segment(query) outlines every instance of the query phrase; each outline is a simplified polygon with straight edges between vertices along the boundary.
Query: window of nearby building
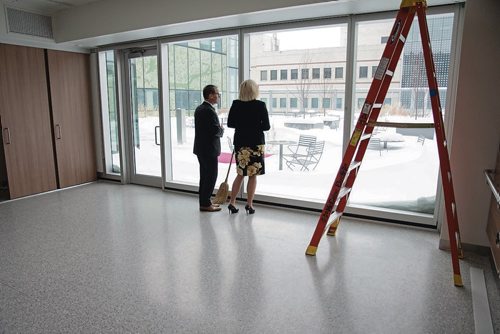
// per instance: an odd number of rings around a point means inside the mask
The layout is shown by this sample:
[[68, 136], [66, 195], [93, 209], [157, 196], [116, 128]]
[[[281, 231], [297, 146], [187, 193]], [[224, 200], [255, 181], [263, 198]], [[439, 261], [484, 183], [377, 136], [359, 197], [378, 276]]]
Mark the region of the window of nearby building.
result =
[[392, 103], [392, 99], [390, 98], [385, 98], [384, 101], [384, 105], [391, 105]]
[[275, 108], [277, 108], [277, 98], [272, 98], [272, 106], [273, 110]]
[[291, 69], [290, 72], [290, 76], [292, 80], [297, 80], [298, 78], [298, 69]]
[[301, 72], [301, 79], [309, 79], [309, 69], [302, 69]]
[[381, 43], [380, 41], [381, 44], [386, 44], [388, 40], [389, 37], [387, 36], [382, 36], [380, 39]]
[[343, 77], [343, 67], [335, 67], [335, 79], [342, 79]]
[[280, 108], [286, 108], [286, 98], [280, 98]]
[[372, 66], [372, 72], [371, 77], [374, 78], [376, 71], [378, 67], [379, 66]]
[[317, 98], [311, 98], [311, 108], [317, 109], [319, 105], [319, 99]]
[[303, 107], [304, 109], [308, 108], [308, 98], [306, 97], [307, 98], [303, 98], [302, 103], [303, 101]]
[[359, 69], [359, 78], [367, 78], [368, 76], [368, 66], [360, 66]]
[[265, 70], [261, 70], [260, 73], [260, 80], [262, 81], [266, 81], [267, 79], [267, 71]]
[[335, 107], [338, 111], [339, 110], [343, 108], [342, 104], [343, 100], [342, 98], [336, 98], [336, 103]]
[[319, 79], [320, 77], [320, 68], [313, 68], [312, 71], [312, 79]]
[[287, 80], [287, 78], [288, 70], [284, 69], [283, 69], [281, 70], [280, 71], [280, 80]]
[[331, 108], [331, 99], [329, 98], [323, 98], [322, 103], [322, 107], [327, 109]]
[[259, 99], [267, 105], [268, 103], [268, 99], [263, 97]]
[[324, 68], [324, 73], [323, 75], [324, 79], [331, 79], [332, 75], [332, 69], [330, 68]]
[[271, 70], [270, 73], [270, 80], [277, 80], [277, 70]]
[[361, 109], [362, 105], [363, 106], [365, 99], [366, 98], [357, 98], [357, 108], [360, 109]]
[[298, 99], [296, 98], [290, 98], [290, 108], [297, 108], [298, 106]]

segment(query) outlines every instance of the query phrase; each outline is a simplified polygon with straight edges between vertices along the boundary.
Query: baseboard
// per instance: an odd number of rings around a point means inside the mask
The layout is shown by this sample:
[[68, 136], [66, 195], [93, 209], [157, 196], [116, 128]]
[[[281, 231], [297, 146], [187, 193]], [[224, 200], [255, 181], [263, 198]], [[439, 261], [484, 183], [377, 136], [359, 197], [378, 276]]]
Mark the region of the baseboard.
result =
[[[461, 243], [463, 251], [467, 251], [475, 253], [479, 255], [486, 256], [491, 256], [491, 252], [490, 247], [465, 243]], [[450, 249], [450, 244], [449, 240], [444, 239], [440, 239], [439, 242], [439, 249], [449, 251]]]

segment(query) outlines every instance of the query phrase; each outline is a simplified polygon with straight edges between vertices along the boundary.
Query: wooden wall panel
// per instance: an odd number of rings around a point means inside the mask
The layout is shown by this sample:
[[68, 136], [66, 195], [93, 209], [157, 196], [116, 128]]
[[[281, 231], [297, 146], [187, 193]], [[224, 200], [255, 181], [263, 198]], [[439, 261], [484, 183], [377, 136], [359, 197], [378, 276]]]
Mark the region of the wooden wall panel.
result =
[[56, 178], [49, 109], [44, 50], [20, 46], [0, 44], [0, 112], [5, 160], [9, 184], [10, 197], [14, 198], [56, 189]]
[[96, 166], [91, 105], [90, 80], [90, 57], [86, 54], [49, 50], [47, 51], [50, 88], [53, 117], [53, 122], [59, 182], [61, 188], [96, 180]]

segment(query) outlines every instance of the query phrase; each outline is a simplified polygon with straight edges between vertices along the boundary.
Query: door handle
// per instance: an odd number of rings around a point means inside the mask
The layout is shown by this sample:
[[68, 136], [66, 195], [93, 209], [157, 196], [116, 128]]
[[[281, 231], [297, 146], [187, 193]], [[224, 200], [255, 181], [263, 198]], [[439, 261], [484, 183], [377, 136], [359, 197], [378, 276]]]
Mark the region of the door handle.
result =
[[157, 130], [159, 130], [160, 126], [155, 126], [155, 144], [159, 146], [160, 146], [160, 143], [158, 141], [158, 134]]
[[6, 146], [8, 144], [11, 144], [11, 139], [10, 132], [9, 128], [5, 128], [4, 127], [3, 132], [7, 134], [7, 136], [5, 142]]
[[56, 139], [60, 139], [62, 138], [61, 131], [61, 126], [58, 124], [55, 125], [56, 131]]

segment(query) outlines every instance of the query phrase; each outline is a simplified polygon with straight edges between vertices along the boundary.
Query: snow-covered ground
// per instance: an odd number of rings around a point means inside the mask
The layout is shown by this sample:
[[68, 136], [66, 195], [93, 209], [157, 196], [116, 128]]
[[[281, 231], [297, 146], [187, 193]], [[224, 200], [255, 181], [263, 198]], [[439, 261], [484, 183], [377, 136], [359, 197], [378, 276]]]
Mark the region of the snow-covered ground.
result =
[[[402, 136], [404, 142], [389, 142], [381, 154], [376, 150], [367, 150], [362, 166], [350, 198], [350, 203], [411, 210], [432, 212], [436, 190], [439, 162], [435, 139], [426, 139], [423, 145], [413, 136]], [[257, 194], [319, 202], [324, 203], [327, 198], [342, 159], [342, 134], [343, 124], [342, 119], [338, 130], [326, 127], [322, 129], [300, 130], [283, 126], [285, 116], [275, 116], [271, 118], [272, 128], [266, 135], [268, 140], [286, 140], [297, 141], [300, 134], [314, 135], [319, 140], [325, 140], [325, 145], [323, 155], [315, 171], [291, 171], [283, 162], [283, 170], [279, 170], [279, 145], [266, 145], [266, 153], [273, 154], [266, 159], [266, 174], [258, 177]], [[172, 162], [173, 181], [197, 185], [198, 181], [198, 161], [192, 153], [194, 130], [189, 119], [186, 122], [184, 143], [178, 143], [177, 138], [176, 119], [172, 118], [171, 132], [173, 157]], [[139, 126], [141, 138], [141, 146], [135, 150], [137, 170], [140, 174], [160, 176], [160, 149], [155, 143], [154, 127], [158, 125], [158, 119], [154, 117], [139, 118]], [[231, 152], [227, 139], [233, 137], [233, 129], [226, 128], [222, 143], [222, 152]], [[228, 163], [220, 163], [217, 185], [224, 181], [228, 167]], [[228, 181], [231, 183], [235, 175], [235, 168], [233, 163]], [[311, 121], [317, 122], [322, 117], [312, 117]], [[395, 128], [388, 128], [385, 133], [395, 132]], [[286, 145], [282, 150], [287, 151]]]

